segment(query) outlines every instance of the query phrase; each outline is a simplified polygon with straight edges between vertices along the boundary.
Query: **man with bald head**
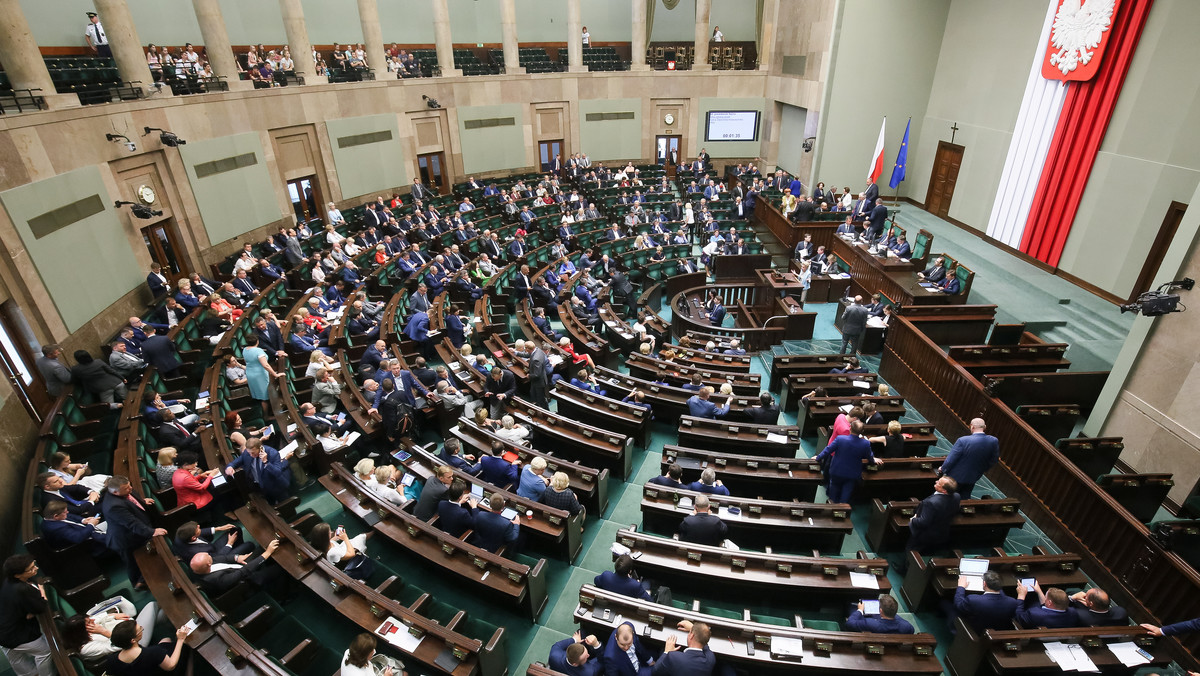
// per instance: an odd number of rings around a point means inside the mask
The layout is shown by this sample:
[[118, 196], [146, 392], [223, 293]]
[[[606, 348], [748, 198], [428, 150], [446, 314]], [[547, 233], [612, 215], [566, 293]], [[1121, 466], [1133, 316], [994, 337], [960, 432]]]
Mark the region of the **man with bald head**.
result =
[[970, 434], [959, 438], [939, 469], [939, 474], [953, 478], [957, 483], [957, 493], [962, 501], [970, 499], [975, 483], [993, 466], [998, 462], [1000, 449], [997, 438], [985, 433], [986, 425], [982, 418], [974, 418], [970, 424]]
[[1070, 597], [1071, 608], [1078, 618], [1080, 626], [1094, 627], [1105, 626], [1128, 626], [1128, 614], [1124, 609], [1112, 602], [1108, 594], [1102, 589], [1096, 587], [1085, 591], [1077, 592]]
[[243, 581], [250, 580], [261, 586], [267, 580], [261, 569], [279, 547], [280, 542], [276, 539], [271, 541], [261, 555], [251, 559], [245, 563], [214, 563], [211, 555], [203, 552], [197, 553], [190, 560], [189, 567], [203, 590], [211, 596], [218, 596], [230, 590]]

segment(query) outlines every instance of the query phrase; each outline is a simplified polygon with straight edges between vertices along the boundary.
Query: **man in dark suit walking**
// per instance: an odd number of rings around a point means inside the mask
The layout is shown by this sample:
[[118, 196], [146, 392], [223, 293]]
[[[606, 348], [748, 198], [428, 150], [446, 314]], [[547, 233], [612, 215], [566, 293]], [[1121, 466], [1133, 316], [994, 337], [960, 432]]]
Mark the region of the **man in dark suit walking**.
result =
[[960, 500], [956, 494], [957, 482], [949, 476], [942, 476], [935, 483], [935, 492], [920, 502], [910, 522], [910, 535], [905, 551], [916, 551], [920, 553], [928, 553], [948, 543], [950, 525], [958, 511]]
[[970, 499], [975, 483], [998, 461], [999, 455], [998, 438], [985, 434], [986, 424], [982, 418], [971, 419], [970, 428], [971, 433], [958, 439], [938, 470], [940, 474], [954, 478], [957, 483], [957, 492], [961, 500]]
[[176, 346], [166, 335], [157, 335], [152, 325], [146, 325], [144, 329], [147, 337], [142, 343], [142, 358], [150, 365], [155, 367], [159, 375], [164, 378], [173, 378], [183, 364], [178, 355]]
[[710, 499], [705, 495], [700, 495], [695, 498], [693, 515], [686, 517], [681, 523], [679, 529], [680, 540], [710, 546], [720, 546], [726, 538], [728, 527], [720, 518], [710, 512]]
[[688, 631], [686, 647], [682, 650], [677, 651], [676, 639], [673, 634], [666, 637], [663, 654], [652, 669], [653, 676], [710, 676], [716, 668], [716, 658], [708, 646], [712, 632], [706, 623], [683, 620], [677, 624], [679, 629]]
[[547, 404], [547, 392], [550, 385], [551, 371], [548, 360], [547, 350], [549, 346], [543, 343], [531, 353], [528, 363], [528, 370], [530, 381], [530, 397], [536, 405], [545, 408]]
[[485, 391], [483, 396], [489, 405], [489, 416], [498, 419], [516, 392], [516, 383], [515, 376], [510, 372], [497, 366], [492, 368], [490, 374], [485, 383]]
[[868, 310], [861, 304], [862, 296], [856, 296], [849, 307], [844, 311], [842, 327], [843, 339], [839, 354], [846, 354], [847, 346], [851, 346], [851, 354], [857, 354], [861, 343], [861, 339], [866, 327], [868, 316]]
[[164, 528], [153, 528], [146, 506], [155, 504], [151, 498], [145, 498], [145, 504], [132, 495], [132, 487], [128, 478], [120, 475], [114, 475], [107, 480], [105, 495], [101, 498], [100, 509], [108, 526], [107, 535], [109, 548], [118, 554], [127, 567], [129, 579], [137, 588], [145, 586], [133, 552], [143, 545], [152, 537], [164, 536], [168, 533]]

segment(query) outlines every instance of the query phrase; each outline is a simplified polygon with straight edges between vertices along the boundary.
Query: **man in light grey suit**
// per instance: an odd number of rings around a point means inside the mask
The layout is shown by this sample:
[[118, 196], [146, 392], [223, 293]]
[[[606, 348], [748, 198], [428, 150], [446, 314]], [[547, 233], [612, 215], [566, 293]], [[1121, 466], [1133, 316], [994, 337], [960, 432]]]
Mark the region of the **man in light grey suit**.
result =
[[285, 246], [284, 255], [290, 269], [294, 267], [306, 260], [295, 230], [288, 230]]
[[530, 388], [531, 398], [537, 406], [545, 408], [547, 404], [547, 390], [550, 384], [551, 372], [547, 356], [548, 344], [543, 343], [531, 353], [528, 363], [528, 370], [530, 381]]
[[844, 355], [848, 344], [852, 347], [851, 353], [856, 354], [861, 344], [861, 339], [866, 327], [868, 312], [867, 308], [862, 305], [862, 296], [855, 296], [851, 304], [844, 312], [842, 327], [843, 339], [840, 353]]

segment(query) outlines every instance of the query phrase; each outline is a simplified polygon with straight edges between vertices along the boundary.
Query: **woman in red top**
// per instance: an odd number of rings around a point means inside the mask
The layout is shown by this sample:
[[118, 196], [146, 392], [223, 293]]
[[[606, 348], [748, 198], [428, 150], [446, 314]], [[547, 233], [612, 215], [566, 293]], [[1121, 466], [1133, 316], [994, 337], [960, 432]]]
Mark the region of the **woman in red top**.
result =
[[590, 371], [594, 371], [595, 367], [594, 362], [589, 354], [577, 354], [569, 338], [564, 336], [559, 341], [559, 348], [571, 358], [573, 364], [582, 364], [586, 363]]
[[198, 455], [193, 452], [181, 452], [178, 459], [178, 468], [172, 476], [172, 482], [175, 492], [177, 505], [181, 506], [188, 503], [194, 504], [198, 510], [203, 509], [213, 500], [213, 496], [208, 490], [213, 478], [221, 471], [216, 469], [205, 472], [200, 472], [198, 466]]
[[385, 245], [383, 244], [378, 244], [375, 249], [374, 259], [377, 265], [382, 265], [387, 261], [388, 257]]

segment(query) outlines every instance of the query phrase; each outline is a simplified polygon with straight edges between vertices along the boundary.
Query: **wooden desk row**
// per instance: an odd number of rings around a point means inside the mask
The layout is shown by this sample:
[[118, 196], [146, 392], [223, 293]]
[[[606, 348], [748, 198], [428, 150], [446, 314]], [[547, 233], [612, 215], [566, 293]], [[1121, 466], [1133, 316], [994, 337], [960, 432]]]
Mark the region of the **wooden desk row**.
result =
[[[957, 545], [971, 544], [983, 546], [999, 546], [1003, 544], [1010, 530], [1024, 526], [1025, 518], [1019, 512], [1021, 502], [1014, 498], [966, 500], [960, 504], [959, 512], [950, 525], [950, 541]], [[872, 503], [866, 536], [866, 540], [873, 551], [878, 552], [898, 550], [904, 548], [909, 536], [908, 525], [918, 506], [919, 500], [891, 501], [885, 504], [876, 498]]]
[[[635, 632], [653, 652], [670, 634], [680, 637], [685, 633], [674, 629], [681, 620], [706, 623], [712, 631], [709, 647], [720, 661], [753, 674], [767, 675], [804, 673], [860, 673], [939, 674], [943, 669], [934, 654], [937, 638], [928, 634], [904, 635], [871, 634], [815, 630], [755, 622], [747, 618], [734, 620], [639, 600], [602, 590], [592, 585], [583, 585], [579, 592], [579, 604], [573, 616], [585, 634], [604, 635], [616, 629], [620, 622], [632, 622]], [[801, 655], [790, 659], [779, 652], [780, 638], [802, 641]], [[686, 643], [677, 638], [677, 645]], [[771, 649], [774, 640], [778, 648]]]
[[[824, 482], [818, 463], [812, 458], [779, 458], [723, 452], [668, 444], [664, 446], [662, 465], [664, 475], [671, 464], [679, 464], [683, 470], [685, 482], [698, 481], [702, 470], [712, 468], [732, 494], [764, 497], [777, 500], [815, 501], [817, 489]], [[881, 465], [865, 464], [862, 483], [855, 490], [854, 499], [903, 499], [926, 496], [932, 492], [939, 460], [919, 457], [890, 459]]]
[[[712, 509], [728, 525], [728, 539], [741, 546], [762, 547], [771, 546], [790, 551], [838, 551], [845, 536], [854, 531], [850, 518], [850, 506], [846, 504], [820, 504], [808, 502], [765, 500], [754, 498], [708, 495]], [[692, 506], [680, 506], [681, 499], [686, 498], [685, 505], [703, 494], [693, 491], [647, 483], [643, 488], [641, 507], [644, 527], [648, 530], [659, 532], [675, 532], [680, 522], [694, 512]], [[740, 510], [739, 514], [731, 513], [730, 508]]]

